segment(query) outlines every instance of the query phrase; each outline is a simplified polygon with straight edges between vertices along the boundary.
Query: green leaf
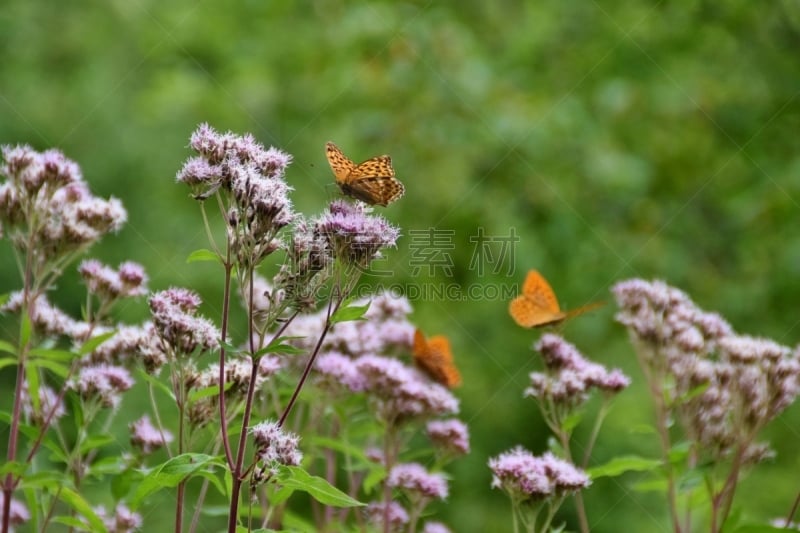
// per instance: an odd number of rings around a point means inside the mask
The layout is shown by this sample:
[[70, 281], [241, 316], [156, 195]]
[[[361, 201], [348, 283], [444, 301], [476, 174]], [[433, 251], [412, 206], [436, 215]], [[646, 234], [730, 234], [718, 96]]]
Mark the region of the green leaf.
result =
[[115, 330], [98, 335], [87, 340], [78, 350], [78, 354], [84, 355], [93, 351], [100, 345], [107, 340], [117, 334], [117, 331]]
[[11, 295], [10, 293], [2, 293], [4, 294], [0, 294], [0, 307], [4, 305], [9, 299]]
[[350, 305], [349, 300], [345, 305], [339, 308], [331, 317], [330, 321], [331, 325], [341, 322], [360, 320], [362, 320], [364, 315], [371, 305], [371, 302], [362, 306]]
[[[66, 378], [69, 373], [69, 367], [66, 366], [59, 362], [45, 359], [37, 359], [39, 358], [29, 360], [29, 366], [32, 370], [38, 368], [45, 368], [61, 378]], [[30, 380], [31, 375], [36, 374], [35, 370], [27, 373], [26, 374]], [[33, 394], [32, 388], [30, 393]]]
[[637, 456], [630, 455], [628, 456], [616, 457], [604, 464], [591, 468], [587, 471], [592, 479], [603, 477], [615, 477], [629, 471], [648, 471], [660, 468], [662, 464], [660, 460], [649, 459]]
[[45, 348], [32, 348], [29, 353], [37, 358], [41, 360], [60, 361], [72, 361], [76, 356], [76, 354], [68, 350], [53, 349]]
[[348, 507], [362, 506], [366, 505], [352, 498], [332, 485], [322, 478], [308, 474], [303, 468], [299, 467], [281, 466], [277, 476], [277, 481], [284, 486], [292, 489], [306, 492], [315, 499], [324, 505], [339, 507]]
[[187, 263], [198, 262], [221, 262], [221, 258], [214, 252], [210, 250], [206, 249], [199, 249], [190, 253], [186, 261]]
[[0, 370], [7, 366], [14, 366], [18, 363], [18, 359], [14, 358], [4, 358], [0, 359]]
[[5, 477], [5, 475], [11, 473], [17, 476], [22, 476], [26, 470], [27, 466], [25, 463], [14, 461], [6, 461], [2, 464], [0, 464], [0, 477]]
[[210, 466], [222, 466], [222, 461], [217, 457], [195, 453], [187, 453], [175, 457], [167, 461], [158, 467], [145, 474], [131, 501], [131, 508], [136, 509], [147, 496], [164, 488], [173, 488], [185, 479]]
[[259, 357], [267, 353], [275, 353], [289, 355], [295, 355], [304, 353], [306, 351], [284, 342], [287, 340], [294, 339], [299, 337], [279, 337], [271, 342], [269, 345], [256, 352], [255, 356]]
[[12, 344], [6, 341], [0, 340], [0, 351], [3, 352], [9, 353], [15, 355], [17, 355], [17, 351], [16, 347]]
[[59, 494], [59, 498], [75, 510], [79, 514], [83, 516], [91, 527], [91, 531], [106, 532], [107, 530], [103, 522], [100, 518], [94, 511], [91, 506], [81, 495], [69, 488], [62, 486]]
[[578, 426], [583, 417], [582, 411], [576, 410], [568, 415], [562, 422], [562, 429], [570, 433], [574, 428]]
[[108, 444], [116, 441], [116, 439], [110, 435], [106, 434], [94, 434], [86, 438], [81, 444], [79, 449], [81, 454], [83, 454], [92, 449], [100, 448]]
[[[219, 385], [211, 385], [213, 386], [204, 387], [200, 389], [194, 389], [189, 392], [188, 399], [190, 403], [192, 403], [207, 397], [217, 396], [219, 393]], [[234, 384], [231, 382], [226, 382], [226, 390]]]

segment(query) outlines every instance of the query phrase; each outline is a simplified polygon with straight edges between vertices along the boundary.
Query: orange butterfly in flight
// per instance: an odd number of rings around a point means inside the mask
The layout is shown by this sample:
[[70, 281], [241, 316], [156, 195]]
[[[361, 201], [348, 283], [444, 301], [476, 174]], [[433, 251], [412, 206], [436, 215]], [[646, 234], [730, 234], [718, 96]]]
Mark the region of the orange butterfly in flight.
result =
[[326, 147], [326, 156], [333, 172], [337, 183], [344, 194], [369, 204], [385, 206], [403, 196], [405, 190], [403, 184], [395, 178], [395, 173], [388, 155], [376, 156], [357, 165], [350, 159], [332, 142], [327, 142]]
[[415, 332], [413, 348], [413, 356], [415, 364], [419, 368], [435, 381], [449, 388], [454, 388], [461, 384], [461, 376], [455, 365], [449, 341], [445, 336], [439, 335], [426, 339], [423, 333], [418, 328]]
[[565, 311], [561, 310], [555, 295], [550, 285], [538, 271], [530, 269], [523, 285], [521, 294], [509, 303], [509, 313], [516, 323], [525, 328], [540, 327], [558, 324], [569, 318], [573, 317], [602, 306], [602, 302], [592, 303], [573, 310]]

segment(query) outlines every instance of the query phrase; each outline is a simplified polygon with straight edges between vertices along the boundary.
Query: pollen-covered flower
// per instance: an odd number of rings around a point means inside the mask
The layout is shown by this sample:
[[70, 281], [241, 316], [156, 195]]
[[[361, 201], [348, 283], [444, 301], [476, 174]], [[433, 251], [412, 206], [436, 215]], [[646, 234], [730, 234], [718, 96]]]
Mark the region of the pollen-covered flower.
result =
[[296, 466], [301, 463], [303, 455], [298, 448], [300, 436], [280, 428], [276, 422], [266, 421], [249, 428], [254, 439], [257, 458], [266, 463], [276, 462], [283, 465]]
[[386, 482], [390, 487], [400, 489], [406, 493], [412, 500], [425, 499], [446, 499], [448, 495], [448, 485], [447, 481], [443, 475], [435, 473], [430, 473], [421, 465], [417, 463], [405, 463], [394, 466], [390, 471]]
[[492, 488], [499, 488], [507, 492], [512, 499], [516, 501], [545, 499], [554, 496], [559, 496], [585, 488], [590, 485], [590, 479], [582, 470], [548, 452], [538, 458], [522, 447], [518, 447], [489, 460], [489, 466], [493, 473]]
[[149, 416], [145, 415], [136, 421], [130, 424], [131, 438], [131, 442], [134, 447], [141, 449], [143, 454], [149, 454], [167, 444], [173, 441], [173, 435], [168, 431], [164, 429], [159, 429], [152, 425]]
[[457, 419], [448, 419], [446, 420], [436, 420], [428, 422], [426, 429], [428, 437], [434, 445], [450, 453], [460, 455], [469, 453], [469, 441], [468, 428], [464, 423]]

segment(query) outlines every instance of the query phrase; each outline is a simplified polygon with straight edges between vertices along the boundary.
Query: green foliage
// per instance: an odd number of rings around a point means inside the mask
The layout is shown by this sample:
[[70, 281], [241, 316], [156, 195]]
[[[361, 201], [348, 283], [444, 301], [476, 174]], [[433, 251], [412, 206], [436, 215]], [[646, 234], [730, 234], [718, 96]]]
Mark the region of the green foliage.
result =
[[[720, 311], [740, 331], [796, 345], [800, 236], [796, 229], [800, 202], [799, 99], [800, 8], [796, 2], [699, 1], [513, 2], [248, 2], [236, 4], [156, 1], [51, 3], [9, 0], [0, 17], [0, 41], [4, 54], [0, 111], [0, 142], [59, 148], [79, 163], [95, 192], [123, 199], [130, 220], [120, 234], [92, 251], [107, 263], [132, 259], [146, 265], [153, 290], [179, 284], [197, 288], [210, 308], [222, 299], [217, 267], [190, 253], [206, 243], [195, 205], [172, 179], [187, 153], [187, 135], [201, 122], [254, 135], [295, 155], [288, 177], [299, 209], [317, 213], [335, 192], [324, 156], [324, 141], [334, 140], [356, 159], [389, 152], [408, 193], [384, 213], [403, 228], [404, 240], [382, 265], [393, 276], [372, 278], [375, 284], [485, 286], [518, 284], [528, 267], [544, 272], [567, 307], [605, 297], [610, 284], [624, 277], [662, 278], [687, 291], [702, 307]], [[507, 300], [460, 297], [420, 298], [412, 302], [425, 331], [448, 333], [464, 379], [462, 411], [470, 424], [473, 452], [452, 480], [450, 501], [440, 516], [456, 530], [485, 530], [507, 519], [502, 495], [490, 490], [485, 458], [518, 443], [541, 452], [546, 433], [530, 403], [521, 400], [527, 374], [536, 364], [530, 353], [531, 333], [517, 329], [506, 315]], [[774, 470], [743, 484], [741, 497], [761, 521], [786, 512], [795, 491], [797, 407], [768, 430], [778, 454]], [[645, 390], [624, 392], [599, 439], [595, 465], [623, 451], [652, 457], [656, 438], [633, 430], [651, 414]], [[566, 335], [590, 356], [641, 379], [611, 307], [568, 324]], [[618, 505], [635, 479], [587, 495], [594, 531], [645, 530], [653, 526], [646, 507]], [[453, 274], [414, 275], [411, 229], [452, 230]], [[519, 234], [512, 266], [480, 274], [470, 266], [478, 226], [491, 235]], [[0, 293], [22, 286], [8, 242], [0, 243]], [[55, 301], [76, 316], [80, 313], [79, 291], [69, 272]], [[0, 359], [0, 389], [12, 390], [16, 368], [11, 359]], [[3, 316], [3, 339], [28, 338], [31, 326], [24, 319], [18, 330]], [[148, 313], [145, 305], [123, 309], [122, 319], [138, 321]], [[38, 364], [57, 370], [58, 360], [46, 358]]]

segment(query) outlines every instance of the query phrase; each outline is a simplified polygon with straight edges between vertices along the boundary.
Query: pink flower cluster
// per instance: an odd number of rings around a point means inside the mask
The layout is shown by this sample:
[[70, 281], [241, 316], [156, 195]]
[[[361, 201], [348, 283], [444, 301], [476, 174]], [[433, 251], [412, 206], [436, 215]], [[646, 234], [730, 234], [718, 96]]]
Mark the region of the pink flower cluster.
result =
[[185, 183], [195, 191], [197, 199], [202, 200], [220, 191], [230, 192], [226, 215], [229, 242], [239, 264], [255, 266], [265, 257], [279, 248], [280, 244], [275, 238], [278, 231], [292, 222], [295, 216], [288, 194], [291, 189], [283, 178], [292, 157], [273, 147], [267, 149], [251, 135], [240, 136], [231, 132], [219, 133], [207, 124], [201, 124], [192, 135], [190, 145], [199, 155], [188, 159], [176, 176], [177, 181]]
[[195, 293], [187, 289], [179, 288], [171, 288], [152, 295], [149, 302], [155, 328], [164, 353], [174, 356], [185, 356], [199, 352], [213, 351], [218, 348], [221, 335], [219, 331], [210, 320], [196, 315], [196, 311], [201, 302], [200, 297]]
[[299, 442], [299, 435], [281, 429], [276, 422], [264, 421], [250, 428], [250, 432], [253, 436], [256, 449], [256, 456], [265, 463], [277, 463], [289, 466], [298, 466], [302, 460], [303, 455], [298, 448]]
[[96, 260], [85, 260], [79, 267], [79, 272], [83, 278], [90, 293], [97, 295], [103, 301], [112, 301], [124, 297], [140, 296], [147, 293], [147, 277], [142, 266], [133, 262], [125, 262], [119, 265], [117, 270], [103, 264]]
[[429, 439], [438, 447], [449, 453], [460, 455], [469, 453], [469, 443], [468, 428], [464, 423], [457, 419], [448, 419], [446, 420], [435, 420], [427, 423], [426, 430]]
[[84, 401], [97, 401], [104, 407], [117, 407], [121, 400], [122, 393], [128, 390], [133, 386], [134, 382], [128, 371], [123, 367], [101, 364], [93, 366], [88, 366], [81, 368], [78, 374], [71, 384], [71, 388], [77, 391]]
[[140, 449], [143, 454], [149, 454], [173, 441], [174, 437], [170, 432], [162, 428], [156, 428], [151, 422], [149, 416], [145, 415], [129, 425], [131, 433], [131, 442], [133, 446]]
[[0, 168], [0, 174], [8, 179], [0, 185], [0, 228], [10, 236], [11, 241], [18, 251], [34, 250], [32, 270], [36, 273], [43, 273], [49, 264], [74, 252], [84, 250], [107, 233], [118, 230], [127, 219], [127, 213], [118, 199], [105, 200], [92, 196], [77, 164], [66, 158], [59, 150], [50, 150], [40, 153], [25, 145], [2, 147], [2, 155], [5, 162]]
[[442, 474], [430, 473], [419, 463], [405, 463], [394, 466], [389, 473], [386, 483], [390, 487], [402, 490], [412, 501], [437, 499], [444, 500], [448, 495], [448, 482]]
[[586, 473], [568, 462], [558, 458], [549, 452], [539, 457], [521, 447], [517, 447], [489, 460], [489, 466], [493, 473], [492, 488], [498, 488], [507, 492], [513, 501], [538, 500], [561, 496], [590, 486], [590, 480]]
[[763, 445], [753, 443], [756, 433], [792, 403], [800, 392], [800, 348], [794, 351], [770, 340], [739, 335], [717, 314], [706, 312], [696, 306], [686, 294], [660, 281], [650, 282], [634, 279], [618, 283], [613, 290], [620, 308], [617, 319], [628, 328], [646, 375], [665, 389], [668, 409], [674, 410], [687, 435], [714, 458], [721, 458], [737, 447], [745, 447], [745, 456], [751, 461], [762, 461], [769, 454]]
[[535, 372], [530, 374], [531, 384], [524, 392], [525, 396], [568, 407], [578, 406], [586, 400], [591, 389], [596, 388], [609, 393], [616, 393], [627, 387], [631, 380], [619, 370], [608, 371], [604, 366], [587, 360], [580, 353], [577, 348], [558, 335], [545, 333], [534, 347], [542, 356], [546, 369], [544, 373]]

